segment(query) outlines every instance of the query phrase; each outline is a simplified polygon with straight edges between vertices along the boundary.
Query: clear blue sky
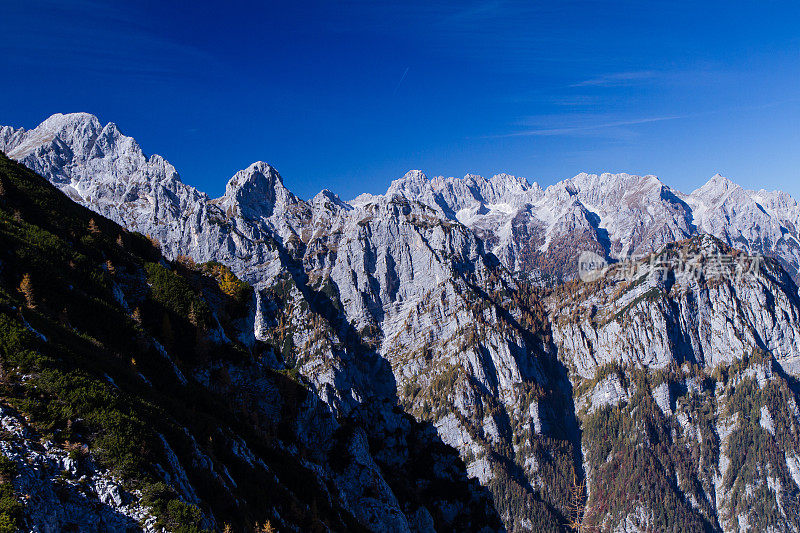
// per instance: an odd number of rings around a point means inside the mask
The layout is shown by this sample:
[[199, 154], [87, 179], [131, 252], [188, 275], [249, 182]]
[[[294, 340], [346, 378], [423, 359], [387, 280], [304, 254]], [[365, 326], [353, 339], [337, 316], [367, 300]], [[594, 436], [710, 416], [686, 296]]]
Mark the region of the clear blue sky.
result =
[[635, 1], [623, 2], [376, 2], [366, 1], [252, 3], [232, 2], [124, 2], [3, 0], [0, 5], [0, 123], [31, 128], [54, 112], [87, 111], [136, 138], [147, 153], [160, 153], [176, 166], [185, 181], [217, 196], [232, 173], [258, 159], [276, 166], [291, 189], [306, 198], [327, 187], [347, 199], [362, 191], [384, 192], [390, 180], [415, 167], [433, 175], [514, 173], [547, 185], [582, 171], [652, 173], [674, 187], [689, 193], [717, 171], [750, 188], [782, 188], [800, 198], [800, 2]]

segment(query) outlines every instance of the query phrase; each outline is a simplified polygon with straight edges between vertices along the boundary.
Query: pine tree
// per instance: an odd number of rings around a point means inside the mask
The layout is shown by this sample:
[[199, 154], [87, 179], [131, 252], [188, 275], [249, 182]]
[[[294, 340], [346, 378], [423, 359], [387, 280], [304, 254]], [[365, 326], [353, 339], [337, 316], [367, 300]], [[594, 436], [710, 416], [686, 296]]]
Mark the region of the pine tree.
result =
[[124, 247], [124, 243], [123, 239], [122, 234], [119, 234], [116, 240], [116, 244], [120, 247], [122, 248]]
[[190, 323], [196, 327], [199, 327], [199, 318], [194, 301], [190, 302], [190, 307], [189, 311], [188, 316]]
[[0, 198], [4, 197], [6, 194], [6, 192], [4, 184], [2, 178], [0, 178]]
[[33, 309], [36, 307], [33, 286], [30, 274], [24, 274], [21, 282], [19, 286], [19, 290], [25, 298], [27, 307]]
[[139, 307], [135, 307], [133, 311], [131, 317], [137, 324], [141, 324], [142, 323], [142, 319], [141, 312]]
[[116, 275], [116, 270], [111, 260], [110, 259], [106, 261], [106, 269], [108, 273], [112, 276]]
[[593, 506], [587, 506], [586, 479], [584, 478], [579, 481], [573, 468], [573, 480], [570, 488], [569, 517], [570, 522], [568, 526], [571, 530], [577, 533], [587, 533], [600, 530], [590, 525], [587, 519], [593, 510]]
[[96, 235], [100, 233], [100, 229], [96, 222], [94, 218], [91, 218], [89, 221], [88, 228], [89, 232]]
[[259, 533], [274, 533], [278, 531], [274, 528], [269, 520], [268, 520], [261, 525], [256, 524], [256, 532]]

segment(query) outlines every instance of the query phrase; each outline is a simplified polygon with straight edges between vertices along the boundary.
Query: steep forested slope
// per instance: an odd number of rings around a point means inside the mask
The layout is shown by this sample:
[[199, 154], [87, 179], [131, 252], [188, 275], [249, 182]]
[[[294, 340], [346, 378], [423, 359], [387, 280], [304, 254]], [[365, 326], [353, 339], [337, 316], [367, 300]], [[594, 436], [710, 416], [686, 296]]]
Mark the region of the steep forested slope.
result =
[[[196, 264], [189, 258], [165, 261], [155, 243], [73, 203], [38, 175], [0, 155], [0, 340], [3, 482], [0, 498], [0, 525], [10, 531], [15, 524], [45, 531], [159, 529], [178, 531], [217, 529], [251, 530], [257, 524], [290, 530], [355, 530], [389, 524], [393, 530], [424, 529], [426, 524], [443, 528], [497, 528], [500, 524], [483, 490], [474, 482], [468, 482], [457, 454], [439, 442], [434, 433], [389, 404], [374, 408], [391, 422], [365, 432], [356, 417], [341, 425], [295, 373], [273, 371], [264, 361], [274, 360], [278, 348], [253, 338], [253, 290], [219, 263]], [[392, 454], [371, 453], [386, 447]]]

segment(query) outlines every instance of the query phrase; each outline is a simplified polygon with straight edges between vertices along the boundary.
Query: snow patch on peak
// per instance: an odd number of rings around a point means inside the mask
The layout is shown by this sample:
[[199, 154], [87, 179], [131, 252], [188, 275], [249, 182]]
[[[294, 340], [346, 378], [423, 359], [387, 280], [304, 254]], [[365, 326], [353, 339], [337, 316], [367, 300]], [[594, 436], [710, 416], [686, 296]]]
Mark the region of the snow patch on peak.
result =
[[498, 203], [496, 204], [487, 204], [487, 208], [491, 211], [498, 211], [505, 214], [510, 214], [514, 212], [514, 208], [510, 204], [506, 203]]

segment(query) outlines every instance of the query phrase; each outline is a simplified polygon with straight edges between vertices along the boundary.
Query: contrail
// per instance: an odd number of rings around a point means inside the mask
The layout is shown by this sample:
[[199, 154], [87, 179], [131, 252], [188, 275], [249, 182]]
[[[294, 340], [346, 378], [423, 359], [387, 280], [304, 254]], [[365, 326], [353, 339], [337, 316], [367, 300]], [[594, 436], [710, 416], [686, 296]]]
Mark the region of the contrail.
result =
[[393, 92], [393, 96], [395, 96], [399, 88], [406, 76], [409, 70], [409, 66], [408, 68], [407, 66], [404, 72], [396, 86]]

